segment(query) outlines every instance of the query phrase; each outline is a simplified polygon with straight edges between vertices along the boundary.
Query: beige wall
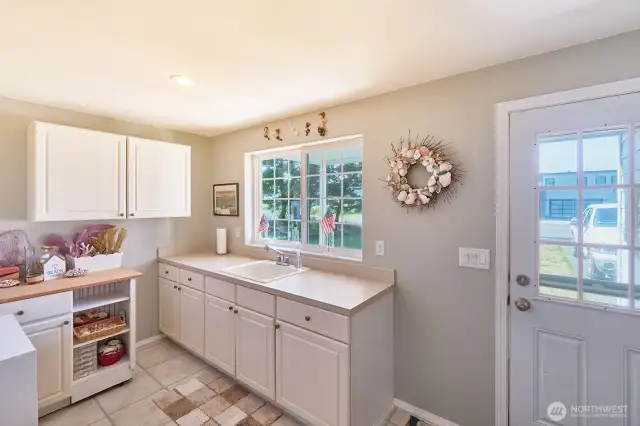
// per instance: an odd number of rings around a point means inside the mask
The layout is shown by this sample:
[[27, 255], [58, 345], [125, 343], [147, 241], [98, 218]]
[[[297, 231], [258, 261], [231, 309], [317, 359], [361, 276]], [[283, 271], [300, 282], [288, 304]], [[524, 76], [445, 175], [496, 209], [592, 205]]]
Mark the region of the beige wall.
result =
[[127, 228], [128, 236], [123, 248], [125, 265], [142, 271], [144, 275], [138, 282], [138, 315], [137, 336], [139, 340], [158, 334], [158, 294], [156, 258], [156, 247], [172, 245], [185, 251], [208, 245], [208, 234], [201, 231], [208, 228], [211, 201], [210, 186], [207, 180], [210, 143], [206, 138], [79, 113], [0, 98], [0, 183], [0, 232], [12, 229], [22, 229], [26, 231], [32, 244], [39, 247], [45, 234], [54, 232], [64, 235], [71, 235], [91, 222], [66, 222], [32, 223], [26, 221], [26, 140], [27, 128], [32, 119], [97, 130], [192, 145], [192, 217], [183, 219], [148, 219], [115, 221], [111, 223]]
[[[394, 268], [397, 273], [395, 312], [395, 393], [398, 398], [465, 426], [493, 426], [494, 348], [494, 272], [457, 268], [457, 249], [462, 246], [495, 249], [493, 169], [494, 165], [494, 103], [640, 76], [640, 31], [616, 37], [429, 83], [326, 110], [329, 138], [359, 133], [364, 134], [364, 263]], [[431, 134], [448, 142], [458, 151], [457, 159], [467, 172], [463, 185], [451, 205], [443, 204], [435, 211], [407, 214], [390, 201], [388, 191], [378, 179], [387, 175], [382, 158], [389, 153], [389, 145], [410, 130], [414, 134]], [[214, 138], [211, 183], [244, 182], [241, 164], [245, 152], [320, 139], [315, 132], [308, 137], [294, 137], [289, 130], [289, 120], [300, 131], [308, 119], [316, 127], [315, 113], [268, 124], [283, 129], [283, 142], [263, 139], [261, 126]], [[242, 228], [244, 212], [240, 218], [212, 218], [212, 227]], [[375, 257], [374, 240], [386, 240], [386, 257]]]

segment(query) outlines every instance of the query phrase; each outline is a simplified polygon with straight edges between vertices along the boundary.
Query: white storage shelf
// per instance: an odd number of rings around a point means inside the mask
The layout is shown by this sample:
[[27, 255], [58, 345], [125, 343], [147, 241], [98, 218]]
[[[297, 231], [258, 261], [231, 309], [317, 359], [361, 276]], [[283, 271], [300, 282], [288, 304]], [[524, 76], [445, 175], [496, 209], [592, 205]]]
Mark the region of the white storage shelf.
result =
[[73, 312], [75, 313], [107, 305], [130, 300], [128, 293], [121, 291], [114, 291], [116, 292], [108, 293], [98, 294], [77, 299], [73, 301]]
[[122, 358], [115, 363], [109, 366], [102, 366], [98, 365], [98, 368], [96, 372], [84, 377], [74, 381], [74, 385], [80, 385], [84, 382], [87, 382], [102, 377], [106, 377], [114, 370], [121, 369], [123, 365], [128, 364], [130, 360], [128, 355], [124, 355]]
[[129, 332], [131, 328], [127, 327], [123, 328], [125, 329], [119, 330], [119, 331], [108, 336], [105, 336], [94, 339], [84, 342], [79, 342], [74, 336], [74, 349], [77, 348], [85, 346], [96, 342], [110, 339], [116, 336], [118, 336]]

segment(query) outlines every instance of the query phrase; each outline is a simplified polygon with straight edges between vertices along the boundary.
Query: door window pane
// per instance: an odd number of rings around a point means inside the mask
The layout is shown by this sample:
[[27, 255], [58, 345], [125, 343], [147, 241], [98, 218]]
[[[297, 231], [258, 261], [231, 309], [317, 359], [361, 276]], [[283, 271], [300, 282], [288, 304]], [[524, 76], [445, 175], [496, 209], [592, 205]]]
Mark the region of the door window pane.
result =
[[630, 270], [629, 266], [630, 260], [628, 250], [605, 247], [590, 247], [582, 250], [583, 254], [583, 300], [588, 301], [627, 307], [628, 303], [629, 276]]
[[338, 174], [332, 174], [330, 175], [326, 175], [326, 197], [341, 197], [341, 176]]
[[264, 179], [269, 178], [273, 178], [274, 176], [274, 161], [273, 159], [269, 159], [267, 160], [263, 160], [262, 163], [262, 178]]
[[577, 161], [577, 135], [566, 135], [564, 136], [542, 137], [538, 139], [539, 157], [539, 185], [544, 185], [545, 179], [553, 179], [554, 186], [576, 186], [578, 166]]
[[541, 240], [554, 241], [567, 241], [578, 242], [579, 229], [578, 224], [578, 190], [541, 190], [539, 193], [539, 234]]
[[343, 227], [343, 244], [344, 248], [360, 250], [362, 249], [362, 228], [361, 224], [356, 225], [344, 224]]
[[307, 194], [306, 194], [308, 198], [321, 198], [321, 185], [320, 181], [321, 177], [319, 176], [313, 176], [311, 177], [307, 177]]
[[331, 151], [324, 151], [325, 169], [325, 173], [329, 174], [332, 173], [338, 173], [342, 172], [342, 150], [335, 150]]
[[343, 153], [344, 159], [344, 163], [343, 168], [344, 172], [355, 172], [362, 171], [362, 148], [357, 147], [355, 148], [351, 148], [345, 149]]
[[320, 243], [320, 226], [319, 222], [311, 221], [308, 222], [307, 234], [307, 238], [308, 244], [312, 244], [317, 245]]
[[[627, 211], [626, 207], [628, 204], [628, 189], [602, 189], [598, 190], [584, 190], [585, 203], [588, 207], [588, 211], [584, 218], [583, 235], [583, 244], [608, 245], [623, 245], [627, 244]], [[586, 197], [600, 197], [596, 199], [590, 199]]]
[[288, 165], [289, 163], [287, 159], [280, 158], [276, 158], [275, 161], [275, 177], [278, 178], [284, 178], [289, 176], [288, 169]]
[[274, 197], [277, 198], [287, 198], [288, 196], [288, 181], [285, 179], [275, 179]]
[[540, 244], [539, 249], [539, 291], [540, 295], [572, 299], [577, 299], [578, 258], [573, 255], [573, 247], [560, 245]]
[[603, 131], [585, 132], [583, 136], [583, 173], [585, 177], [588, 177], [586, 185], [606, 185], [608, 176], [614, 174], [622, 177], [622, 183], [628, 183], [628, 135], [626, 130], [615, 129]]
[[322, 171], [322, 152], [314, 152], [306, 155], [307, 160], [307, 175], [319, 175]]
[[343, 196], [346, 197], [357, 198], [362, 197], [362, 173], [345, 173], [343, 179]]

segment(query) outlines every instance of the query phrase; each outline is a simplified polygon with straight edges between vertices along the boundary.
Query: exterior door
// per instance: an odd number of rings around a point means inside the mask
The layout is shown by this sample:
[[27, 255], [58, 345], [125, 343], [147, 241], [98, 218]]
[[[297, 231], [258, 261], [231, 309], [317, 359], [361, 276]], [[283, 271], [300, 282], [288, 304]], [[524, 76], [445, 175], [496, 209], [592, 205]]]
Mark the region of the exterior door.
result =
[[204, 357], [229, 374], [235, 377], [235, 318], [233, 310], [233, 304], [213, 296], [205, 295], [205, 346]]
[[274, 319], [269, 317], [240, 307], [235, 307], [236, 314], [236, 378], [252, 387], [267, 397], [273, 399], [275, 398], [275, 336]]
[[126, 137], [118, 135], [45, 123], [35, 123], [30, 130], [31, 134], [28, 148], [29, 154], [28, 190], [31, 191], [29, 211], [30, 220], [39, 221], [69, 221], [73, 220], [124, 219], [126, 210]]
[[179, 326], [180, 332], [179, 341], [184, 345], [200, 356], [204, 356], [204, 334], [205, 318], [204, 293], [178, 284], [178, 291], [180, 298], [180, 317]]
[[276, 402], [311, 424], [321, 426], [348, 426], [350, 405], [349, 386], [350, 375], [349, 370], [349, 347], [345, 344], [285, 323], [279, 323], [276, 338]]
[[191, 215], [191, 146], [137, 138], [128, 137], [128, 218], [183, 217]]
[[543, 425], [640, 425], [640, 104], [640, 93], [513, 113], [510, 119], [510, 424], [516, 426]]
[[37, 351], [37, 373], [38, 407], [41, 408], [57, 402], [70, 396], [71, 392], [72, 366], [72, 319], [70, 315], [57, 317], [28, 325], [23, 330]]
[[179, 323], [179, 297], [176, 283], [170, 281], [163, 278], [159, 278], [159, 328], [164, 334], [178, 341]]

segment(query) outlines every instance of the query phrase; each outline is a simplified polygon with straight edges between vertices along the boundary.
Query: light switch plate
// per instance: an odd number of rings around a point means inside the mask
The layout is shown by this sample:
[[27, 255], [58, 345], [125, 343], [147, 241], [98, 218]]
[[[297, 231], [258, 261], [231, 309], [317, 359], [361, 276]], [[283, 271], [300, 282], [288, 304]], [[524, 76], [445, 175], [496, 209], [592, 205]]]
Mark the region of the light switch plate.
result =
[[488, 270], [490, 269], [490, 250], [482, 249], [469, 248], [465, 248], [461, 247], [459, 250], [459, 266], [462, 267], [477, 269]]
[[378, 240], [380, 241], [376, 241], [375, 246], [375, 252], [377, 256], [384, 256], [385, 254], [385, 245], [384, 241]]
[[235, 238], [241, 238], [241, 229], [238, 227], [236, 227], [235, 230]]

